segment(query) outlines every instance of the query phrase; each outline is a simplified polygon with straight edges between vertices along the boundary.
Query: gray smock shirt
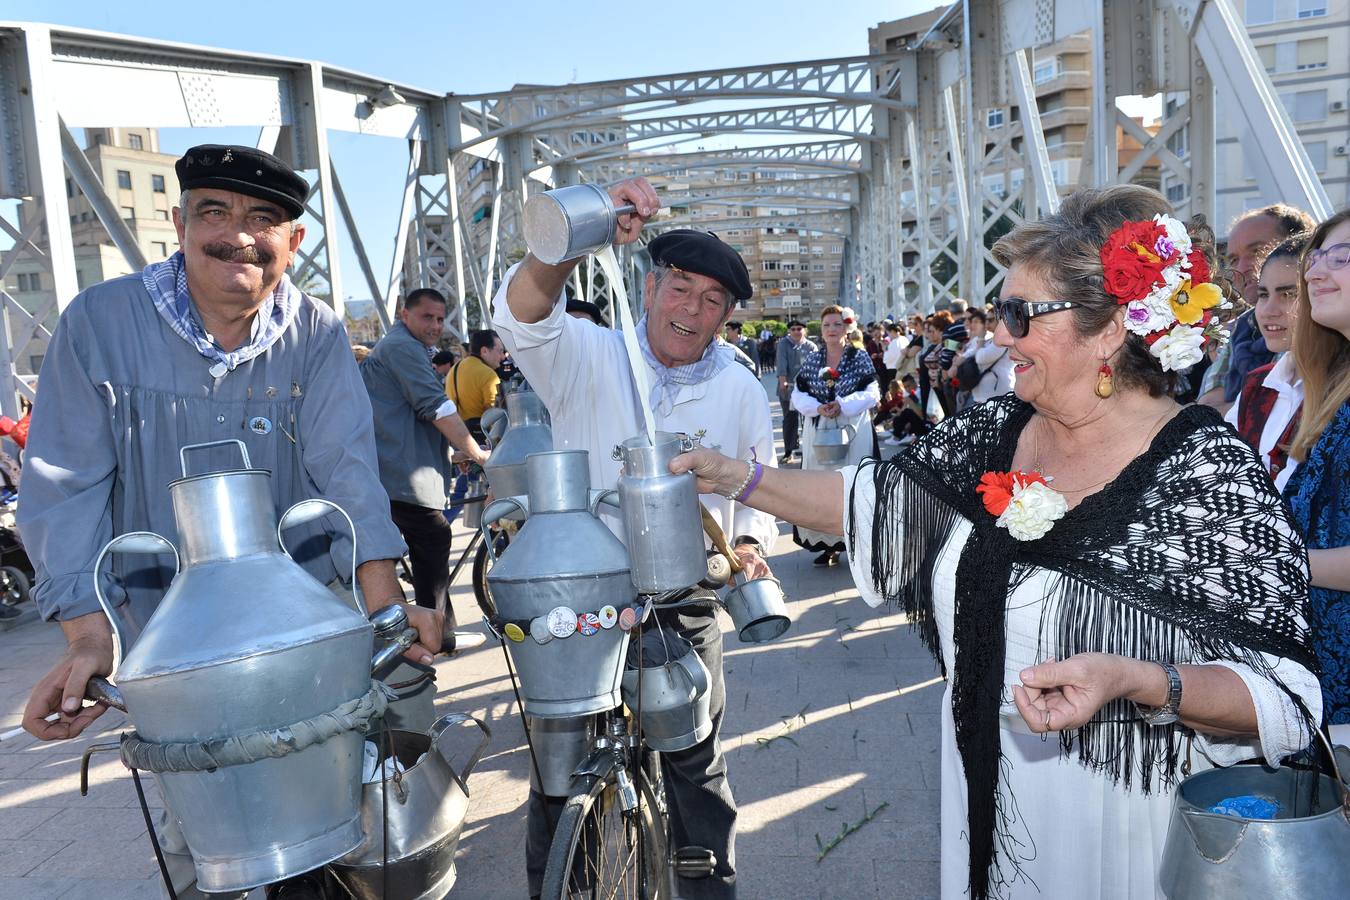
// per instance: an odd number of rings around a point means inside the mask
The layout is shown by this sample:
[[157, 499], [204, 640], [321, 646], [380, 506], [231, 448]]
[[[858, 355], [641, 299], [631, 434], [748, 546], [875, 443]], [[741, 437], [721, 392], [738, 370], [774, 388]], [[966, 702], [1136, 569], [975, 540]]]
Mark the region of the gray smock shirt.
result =
[[437, 510], [445, 509], [449, 468], [449, 443], [434, 425], [439, 408], [449, 400], [431, 363], [427, 346], [413, 336], [401, 321], [392, 326], [359, 367], [373, 409], [380, 479], [391, 500]]
[[[92, 566], [102, 546], [114, 536], [137, 530], [155, 531], [178, 544], [168, 484], [182, 475], [178, 450], [184, 445], [234, 439], [246, 444], [253, 467], [271, 470], [271, 487], [278, 514], [297, 501], [320, 496], [339, 505], [354, 519], [357, 537], [357, 561], [400, 558], [406, 548], [389, 517], [388, 499], [379, 482], [371, 412], [344, 327], [331, 309], [306, 296], [282, 334], [263, 353], [217, 378], [208, 373], [213, 363], [175, 333], [159, 314], [138, 273], [96, 285], [77, 296], [62, 316], [43, 363], [24, 466], [18, 528], [38, 574], [33, 596], [44, 618], [67, 619], [100, 610], [93, 591]], [[172, 557], [116, 554], [105, 563], [104, 589], [134, 626], [144, 625], [172, 578]], [[285, 540], [292, 555], [320, 582], [351, 578], [351, 545], [339, 516], [288, 529]], [[237, 448], [227, 446], [188, 454], [189, 475], [241, 467]]]

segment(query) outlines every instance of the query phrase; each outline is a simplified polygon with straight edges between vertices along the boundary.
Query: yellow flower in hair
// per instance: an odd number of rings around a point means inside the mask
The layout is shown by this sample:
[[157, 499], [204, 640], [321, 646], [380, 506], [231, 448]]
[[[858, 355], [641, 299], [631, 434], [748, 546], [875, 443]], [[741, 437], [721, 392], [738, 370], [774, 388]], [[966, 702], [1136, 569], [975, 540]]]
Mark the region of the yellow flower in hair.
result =
[[1185, 325], [1194, 325], [1201, 321], [1205, 311], [1220, 304], [1223, 298], [1220, 289], [1212, 283], [1204, 283], [1193, 286], [1188, 278], [1182, 282], [1170, 298], [1171, 307], [1178, 322]]

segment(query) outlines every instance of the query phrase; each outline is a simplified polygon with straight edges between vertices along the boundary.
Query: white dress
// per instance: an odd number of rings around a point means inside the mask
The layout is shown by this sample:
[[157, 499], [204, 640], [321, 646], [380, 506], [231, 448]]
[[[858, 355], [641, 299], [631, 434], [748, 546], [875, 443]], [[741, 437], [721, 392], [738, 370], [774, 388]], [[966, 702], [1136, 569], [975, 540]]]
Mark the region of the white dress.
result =
[[[1155, 784], [1151, 794], [1128, 790], [1072, 760], [1060, 758], [1058, 741], [1030, 733], [1010, 697], [1022, 669], [1042, 661], [1036, 658], [1042, 600], [1052, 573], [1042, 569], [1022, 583], [1009, 597], [1001, 741], [1008, 767], [999, 791], [1014, 798], [1022, 824], [1013, 833], [1027, 845], [1021, 864], [1023, 878], [1006, 889], [1006, 897], [1087, 900], [1150, 900], [1158, 895], [1156, 882], [1171, 812], [1171, 791]], [[1298, 713], [1278, 688], [1243, 665], [1221, 662], [1241, 676], [1251, 692], [1258, 717], [1260, 740], [1226, 739], [1196, 734], [1191, 754], [1193, 772], [1262, 755], [1277, 760], [1302, 748]], [[956, 744], [949, 683], [942, 702], [941, 793], [941, 883], [943, 900], [968, 897], [968, 854], [965, 776]], [[972, 525], [962, 518], [937, 561], [933, 583], [935, 615], [944, 663], [949, 673], [954, 666], [953, 621], [956, 567]], [[1302, 697], [1315, 717], [1321, 715], [1321, 690], [1314, 676], [1296, 662], [1280, 661], [1276, 670], [1287, 685]], [[847, 547], [851, 573], [864, 601], [875, 607], [884, 602], [872, 589], [870, 548], [866, 540]], [[875, 502], [873, 479], [865, 476], [856, 486], [854, 510], [856, 535], [870, 535]], [[857, 468], [843, 469], [844, 484], [853, 487]]]

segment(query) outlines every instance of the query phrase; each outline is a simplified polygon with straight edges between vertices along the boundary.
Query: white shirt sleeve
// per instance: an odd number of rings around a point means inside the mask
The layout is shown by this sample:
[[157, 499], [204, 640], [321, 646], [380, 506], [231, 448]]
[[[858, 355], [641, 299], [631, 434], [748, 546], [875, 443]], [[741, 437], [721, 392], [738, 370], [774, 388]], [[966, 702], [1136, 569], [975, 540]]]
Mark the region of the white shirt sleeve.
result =
[[457, 413], [457, 408], [453, 400], [447, 398], [437, 409], [435, 415], [436, 420], [439, 420], [451, 417]]
[[[876, 592], [871, 576], [871, 545], [872, 523], [875, 512], [875, 487], [872, 477], [858, 478], [859, 466], [848, 466], [841, 469], [845, 501], [844, 508], [844, 519], [840, 527], [846, 543], [847, 557], [851, 576], [862, 600], [874, 609], [884, 604], [884, 598]], [[857, 542], [849, 541], [849, 526], [852, 522]]]
[[1234, 402], [1224, 416], [1224, 420], [1237, 429], [1239, 412], [1242, 399], [1242, 395], [1240, 391]]
[[790, 400], [792, 408], [804, 416], [818, 416], [819, 408], [822, 404], [809, 394], [794, 387]]
[[[1303, 749], [1308, 741], [1301, 714], [1291, 698], [1277, 685], [1245, 664], [1226, 661], [1212, 661], [1207, 664], [1222, 666], [1235, 672], [1245, 683], [1255, 708], [1258, 726], [1258, 738], [1244, 737], [1224, 737], [1196, 732], [1196, 748], [1216, 765], [1226, 766], [1260, 755], [1273, 765], [1286, 757]], [[1316, 721], [1320, 721], [1322, 709], [1322, 696], [1319, 682], [1307, 669], [1295, 662], [1266, 655], [1266, 660], [1273, 665], [1276, 676], [1302, 700]]]
[[846, 417], [854, 417], [867, 410], [875, 408], [880, 402], [880, 395], [878, 383], [874, 381], [863, 390], [842, 396], [838, 400], [842, 415]]

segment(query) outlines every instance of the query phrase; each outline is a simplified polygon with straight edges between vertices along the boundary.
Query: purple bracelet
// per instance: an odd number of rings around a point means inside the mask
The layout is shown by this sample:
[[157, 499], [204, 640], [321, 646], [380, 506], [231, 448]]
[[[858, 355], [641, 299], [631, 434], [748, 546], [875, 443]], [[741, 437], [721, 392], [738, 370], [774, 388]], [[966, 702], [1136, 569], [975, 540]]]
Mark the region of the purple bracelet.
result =
[[733, 499], [742, 503], [749, 497], [758, 486], [764, 470], [764, 466], [760, 463], [756, 461], [754, 464], [755, 470], [752, 478], [747, 486]]

